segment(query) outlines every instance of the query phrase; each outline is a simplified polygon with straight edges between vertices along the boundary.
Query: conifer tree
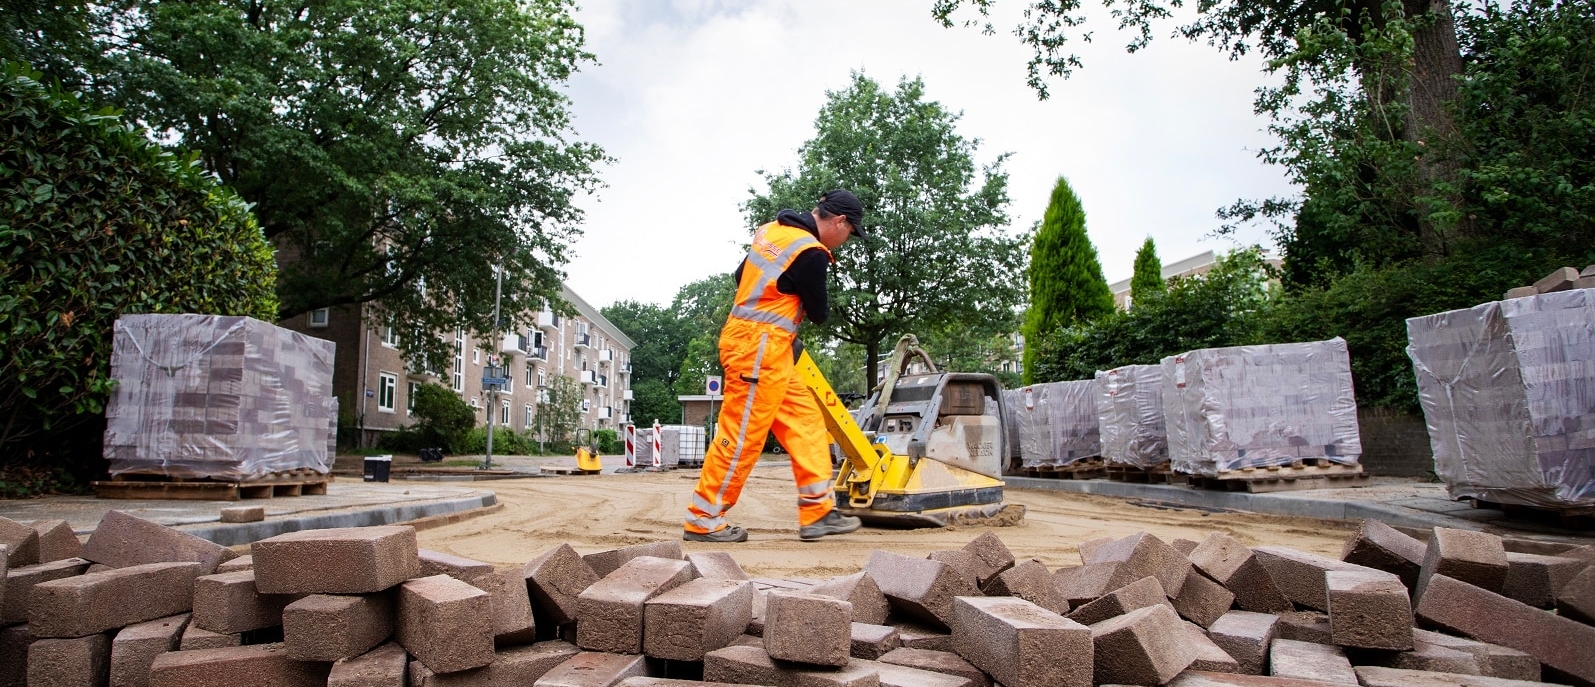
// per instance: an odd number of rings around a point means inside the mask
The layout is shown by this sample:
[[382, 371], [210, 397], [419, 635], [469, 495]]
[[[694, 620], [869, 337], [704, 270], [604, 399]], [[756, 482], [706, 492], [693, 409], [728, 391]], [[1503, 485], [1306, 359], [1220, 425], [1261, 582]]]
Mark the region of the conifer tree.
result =
[[1102, 272], [1096, 251], [1087, 234], [1083, 206], [1065, 178], [1059, 177], [1040, 226], [1033, 239], [1029, 269], [1030, 304], [1022, 331], [1026, 340], [1024, 356], [1024, 380], [1026, 384], [1042, 381], [1034, 378], [1035, 351], [1043, 336], [1079, 322], [1089, 321], [1114, 311], [1113, 297]]
[[1134, 264], [1134, 270], [1131, 281], [1131, 305], [1149, 295], [1165, 291], [1165, 282], [1162, 276], [1162, 266], [1153, 240], [1149, 235], [1137, 253]]

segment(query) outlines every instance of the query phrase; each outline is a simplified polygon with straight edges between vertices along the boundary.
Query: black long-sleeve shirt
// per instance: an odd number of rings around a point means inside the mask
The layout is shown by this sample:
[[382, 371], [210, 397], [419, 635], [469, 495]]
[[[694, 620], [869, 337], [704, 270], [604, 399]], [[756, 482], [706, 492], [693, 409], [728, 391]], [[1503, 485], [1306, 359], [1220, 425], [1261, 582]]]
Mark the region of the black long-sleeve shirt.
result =
[[[828, 321], [829, 309], [826, 282], [830, 257], [824, 249], [816, 247], [804, 250], [797, 256], [777, 280], [777, 288], [780, 293], [799, 296], [806, 318], [820, 325]], [[801, 212], [783, 208], [775, 220], [780, 224], [803, 229], [818, 238], [816, 221], [810, 212]], [[745, 259], [733, 274], [734, 283], [739, 285], [745, 265]]]

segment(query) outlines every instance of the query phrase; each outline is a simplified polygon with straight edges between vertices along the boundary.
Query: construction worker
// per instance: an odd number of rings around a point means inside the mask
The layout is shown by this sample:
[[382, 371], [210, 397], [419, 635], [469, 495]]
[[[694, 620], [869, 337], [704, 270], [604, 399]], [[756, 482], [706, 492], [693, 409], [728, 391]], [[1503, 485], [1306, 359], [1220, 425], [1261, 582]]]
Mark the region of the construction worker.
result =
[[720, 360], [725, 373], [724, 404], [687, 512], [683, 538], [688, 541], [745, 542], [747, 530], [726, 523], [726, 512], [735, 505], [771, 430], [790, 456], [798, 493], [800, 539], [807, 540], [858, 530], [861, 520], [835, 511], [831, 486], [832, 470], [826, 426], [815, 397], [794, 371], [802, 347], [796, 338], [799, 323], [806, 317], [820, 324], [827, 320], [829, 312], [826, 277], [833, 251], [854, 235], [863, 236], [861, 202], [848, 190], [836, 189], [823, 194], [812, 211], [781, 210], [775, 220], [756, 229], [748, 254], [734, 275], [737, 287], [732, 309], [720, 335]]

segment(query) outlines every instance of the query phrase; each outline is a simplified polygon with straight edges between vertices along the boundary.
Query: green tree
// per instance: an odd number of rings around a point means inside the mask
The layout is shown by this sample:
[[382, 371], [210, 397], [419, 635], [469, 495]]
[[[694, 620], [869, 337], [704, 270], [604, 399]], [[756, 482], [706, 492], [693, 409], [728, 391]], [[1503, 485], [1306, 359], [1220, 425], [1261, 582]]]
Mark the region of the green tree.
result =
[[572, 440], [580, 419], [581, 405], [584, 393], [579, 382], [566, 375], [554, 375], [549, 382], [549, 386], [540, 393], [531, 431], [547, 442], [567, 442]]
[[475, 411], [452, 390], [437, 384], [423, 384], [417, 389], [412, 414], [417, 420], [415, 429], [422, 447], [443, 447], [451, 453], [465, 453], [464, 442], [466, 435], [476, 424]]
[[36, 457], [65, 458], [73, 468], [99, 469], [105, 405], [111, 393], [110, 362], [114, 321], [124, 313], [207, 313], [272, 318], [277, 308], [271, 250], [244, 201], [191, 162], [150, 143], [113, 112], [91, 110], [75, 95], [41, 83], [42, 76], [19, 64], [0, 60], [0, 223], [0, 454], [8, 461]]
[[581, 214], [570, 198], [597, 185], [593, 167], [607, 158], [595, 145], [572, 140], [565, 81], [590, 55], [583, 51], [583, 29], [570, 17], [571, 0], [464, 0], [443, 4], [395, 0], [341, 0], [295, 5], [239, 0], [198, 3], [138, 2], [94, 4], [34, 31], [44, 36], [24, 44], [36, 53], [73, 42], [48, 32], [72, 30], [79, 15], [98, 55], [84, 66], [85, 92], [127, 109], [130, 119], [177, 146], [197, 151], [202, 164], [251, 203], [267, 238], [280, 249], [279, 318], [322, 307], [368, 302], [377, 321], [417, 334], [405, 337], [406, 355], [443, 370], [450, 342], [430, 334], [463, 328], [485, 340], [494, 328], [494, 265], [504, 264], [504, 321], [526, 321], [547, 302], [558, 302], [561, 272]]
[[1138, 251], [1134, 263], [1134, 269], [1131, 281], [1131, 303], [1149, 297], [1156, 292], [1163, 292], [1167, 287], [1162, 275], [1162, 266], [1153, 239], [1149, 236]]
[[1023, 274], [1027, 236], [1006, 229], [1007, 176], [1002, 168], [1006, 154], [980, 168], [973, 159], [979, 142], [962, 136], [954, 129], [961, 115], [925, 98], [922, 80], [902, 78], [893, 92], [857, 72], [846, 89], [831, 92], [815, 121], [816, 134], [800, 148], [797, 169], [763, 174], [768, 190], [754, 195], [744, 207], [750, 228], [772, 220], [781, 208], [810, 210], [821, 193], [836, 186], [851, 189], [863, 203], [869, 239], [852, 241], [840, 250], [830, 284], [831, 319], [820, 330], [865, 349], [869, 381], [877, 380], [879, 355], [902, 335], [950, 322], [977, 330], [1008, 316], [1024, 299]]
[[[1022, 331], [1027, 342], [1039, 342], [1045, 335], [1060, 329], [1099, 318], [1115, 310], [1112, 293], [1103, 275], [1096, 251], [1087, 234], [1083, 206], [1065, 178], [1059, 177], [1031, 246], [1028, 276], [1030, 300]], [[1027, 345], [1024, 355], [1024, 383], [1035, 382], [1036, 346]]]

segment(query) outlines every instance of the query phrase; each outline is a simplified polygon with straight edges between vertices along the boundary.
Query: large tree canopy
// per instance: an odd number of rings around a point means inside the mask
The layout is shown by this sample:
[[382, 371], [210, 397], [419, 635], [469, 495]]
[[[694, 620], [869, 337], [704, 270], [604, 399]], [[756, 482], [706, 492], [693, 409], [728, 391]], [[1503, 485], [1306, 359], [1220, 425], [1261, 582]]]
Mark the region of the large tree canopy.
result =
[[781, 208], [811, 209], [822, 192], [839, 186], [852, 190], [863, 202], [868, 239], [852, 241], [840, 250], [830, 283], [831, 317], [821, 331], [865, 348], [871, 385], [879, 378], [877, 362], [883, 347], [889, 348], [899, 336], [955, 323], [973, 331], [991, 331], [1011, 326], [1013, 314], [1024, 301], [1025, 236], [1006, 230], [1007, 180], [1002, 156], [980, 169], [973, 158], [979, 142], [959, 135], [955, 129], [959, 115], [926, 98], [920, 79], [901, 79], [894, 93], [856, 72], [847, 88], [830, 93], [815, 122], [816, 134], [800, 148], [797, 168], [764, 175], [769, 190], [755, 195], [744, 207], [750, 228], [772, 220]]
[[570, 197], [597, 185], [593, 167], [606, 158], [598, 147], [569, 139], [568, 101], [558, 88], [585, 59], [582, 28], [570, 17], [570, 0], [322, 0], [305, 4], [244, 0], [196, 3], [137, 1], [83, 5], [7, 21], [6, 49], [49, 63], [81, 58], [72, 73], [55, 75], [81, 85], [91, 98], [118, 106], [163, 141], [198, 152], [204, 166], [252, 203], [264, 234], [279, 248], [281, 318], [326, 306], [371, 302], [384, 323], [415, 334], [404, 347], [440, 367], [448, 346], [434, 335], [463, 327], [484, 338], [493, 328], [493, 265], [503, 262], [506, 321], [523, 320], [557, 296], [567, 249], [580, 216]]

